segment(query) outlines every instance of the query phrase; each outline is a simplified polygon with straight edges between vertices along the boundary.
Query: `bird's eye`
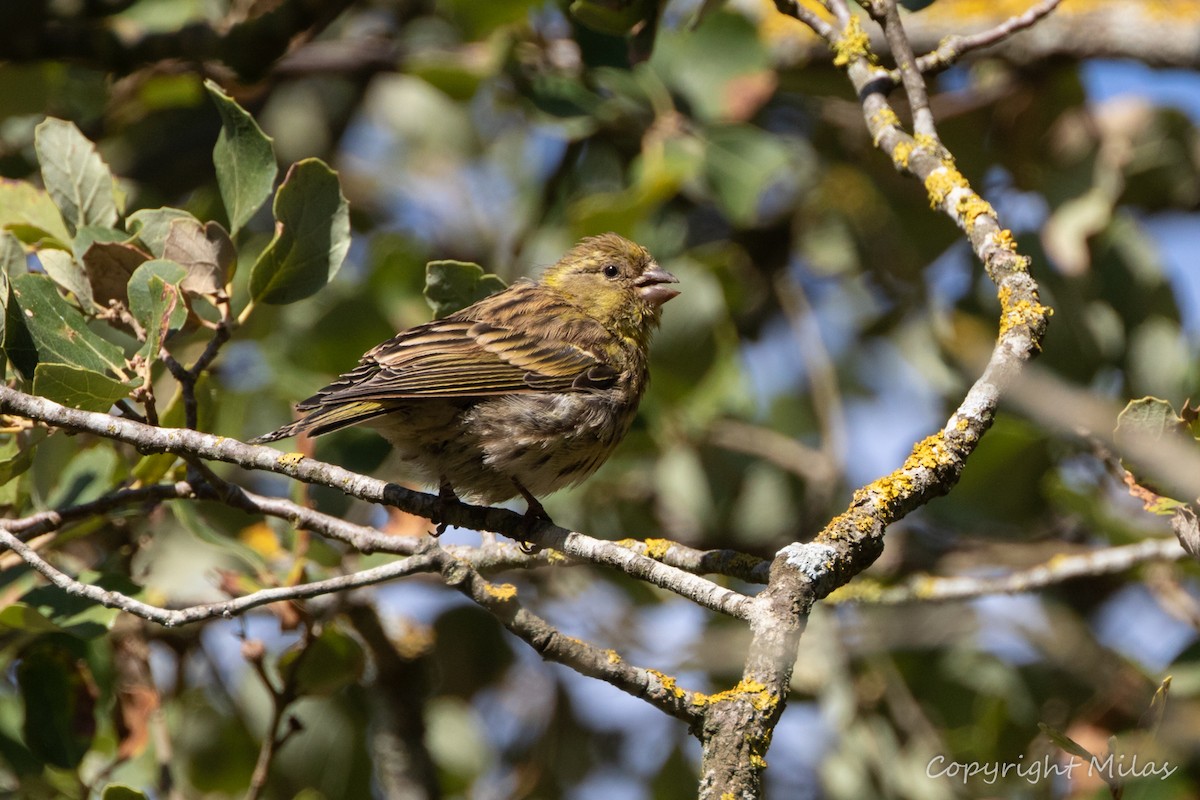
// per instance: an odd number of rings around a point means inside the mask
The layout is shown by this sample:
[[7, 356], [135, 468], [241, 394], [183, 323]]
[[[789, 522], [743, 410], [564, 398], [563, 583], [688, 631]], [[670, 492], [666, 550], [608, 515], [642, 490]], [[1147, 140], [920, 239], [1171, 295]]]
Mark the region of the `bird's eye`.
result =
[[603, 273], [606, 277], [611, 279], [616, 277], [620, 274], [620, 270], [618, 266], [614, 264], [608, 264], [603, 268]]

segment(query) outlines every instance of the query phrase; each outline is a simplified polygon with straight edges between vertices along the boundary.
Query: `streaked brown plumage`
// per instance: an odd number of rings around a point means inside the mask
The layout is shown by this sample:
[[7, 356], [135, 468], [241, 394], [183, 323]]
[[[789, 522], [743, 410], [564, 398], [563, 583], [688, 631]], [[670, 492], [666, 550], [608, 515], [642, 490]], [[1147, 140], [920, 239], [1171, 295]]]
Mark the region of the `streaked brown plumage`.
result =
[[360, 423], [378, 430], [426, 482], [478, 502], [496, 503], [521, 494], [529, 501], [531, 512], [541, 513], [536, 498], [587, 478], [608, 458], [628, 430], [648, 380], [647, 351], [652, 330], [659, 322], [661, 305], [679, 293], [669, 285], [678, 281], [638, 245], [612, 233], [584, 239], [536, 281], [521, 281], [450, 316], [407, 329], [363, 355], [359, 365], [296, 406], [305, 417], [256, 440], [264, 443], [303, 433], [318, 435]]

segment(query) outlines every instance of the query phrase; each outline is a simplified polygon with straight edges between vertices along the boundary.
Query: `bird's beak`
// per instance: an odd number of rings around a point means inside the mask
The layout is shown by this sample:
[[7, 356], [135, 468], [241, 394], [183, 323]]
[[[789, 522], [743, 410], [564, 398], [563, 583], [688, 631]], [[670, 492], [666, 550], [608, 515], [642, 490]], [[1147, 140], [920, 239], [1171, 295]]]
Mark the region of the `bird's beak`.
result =
[[654, 306], [659, 306], [679, 294], [678, 290], [667, 285], [679, 282], [673, 274], [655, 265], [641, 274], [634, 282], [639, 289], [640, 296]]

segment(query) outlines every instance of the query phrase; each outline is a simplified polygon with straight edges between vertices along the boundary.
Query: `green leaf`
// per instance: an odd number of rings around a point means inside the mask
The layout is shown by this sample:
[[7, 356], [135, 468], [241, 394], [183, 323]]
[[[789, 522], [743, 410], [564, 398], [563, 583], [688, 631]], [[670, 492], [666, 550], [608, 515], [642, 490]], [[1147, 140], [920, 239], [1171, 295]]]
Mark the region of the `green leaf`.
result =
[[70, 243], [71, 236], [58, 209], [47, 192], [26, 182], [0, 178], [0, 227], [12, 231], [23, 243], [32, 244], [52, 240], [64, 246]]
[[303, 695], [329, 695], [341, 688], [356, 682], [362, 675], [365, 665], [365, 656], [361, 646], [355, 639], [330, 624], [324, 628], [319, 636], [306, 646], [299, 644], [282, 654], [279, 660], [279, 668], [282, 675], [295, 668], [294, 682], [297, 690]]
[[93, 302], [93, 293], [87, 276], [82, 267], [69, 252], [56, 249], [46, 249], [38, 252], [38, 260], [45, 272], [60, 286], [73, 294], [81, 307], [91, 309]]
[[277, 223], [275, 236], [261, 254], [251, 270], [250, 285], [251, 296], [257, 302], [284, 304], [301, 300], [313, 294], [329, 282], [340, 268], [350, 245], [350, 232], [348, 203], [342, 194], [336, 173], [318, 159], [307, 159], [293, 164], [275, 196], [274, 213]]
[[481, 266], [473, 263], [450, 260], [430, 261], [426, 266], [426, 285], [423, 294], [434, 312], [434, 316], [439, 319], [470, 305], [505, 288], [505, 282], [494, 274], [486, 273]]
[[[183, 528], [200, 540], [217, 547], [229, 555], [239, 558], [253, 574], [267, 569], [266, 562], [257, 551], [236, 539], [228, 532], [217, 528], [206, 516], [206, 511], [213, 511], [205, 503], [175, 503], [170, 505], [170, 510]], [[216, 508], [218, 515], [224, 509]]]
[[192, 295], [207, 296], [224, 295], [236, 258], [236, 250], [228, 233], [217, 223], [211, 221], [203, 225], [196, 221], [188, 219], [173, 220], [163, 247], [163, 258], [178, 263], [186, 269], [187, 273], [181, 284], [183, 290]]
[[254, 119], [213, 81], [207, 79], [204, 84], [215, 104], [223, 123], [212, 155], [220, 193], [230, 221], [231, 231], [234, 235], [249, 221], [270, 195], [277, 175], [277, 165], [271, 139], [265, 135]]
[[130, 235], [116, 227], [97, 225], [85, 225], [78, 229], [71, 243], [71, 251], [81, 260], [85, 252], [96, 243], [117, 243], [128, 242]]
[[109, 784], [104, 790], [101, 796], [101, 800], [149, 800], [146, 794], [129, 786], [121, 784]]
[[75, 653], [62, 645], [63, 636], [42, 636], [21, 652], [15, 673], [24, 710], [23, 738], [29, 749], [46, 763], [66, 769], [75, 769], [90, 748], [95, 729], [95, 699], [90, 688], [92, 681], [85, 671], [84, 663]]
[[792, 207], [786, 200], [798, 191], [800, 165], [797, 161], [798, 151], [778, 138], [748, 125], [728, 125], [710, 129], [706, 138], [706, 176], [715, 201], [725, 214], [738, 226], [754, 226], [769, 221], [778, 213]]
[[1139, 720], [1138, 726], [1153, 735], [1157, 732], [1164, 718], [1168, 696], [1173, 676], [1168, 675], [1163, 679], [1152, 698], [1150, 705]]
[[0, 630], [9, 630], [37, 634], [42, 633], [61, 632], [61, 629], [37, 609], [23, 602], [16, 602], [0, 610]]
[[3, 344], [4, 357], [25, 377], [32, 375], [37, 363], [37, 349], [26, 324], [26, 319], [17, 300], [14, 286], [10, 277], [2, 298], [4, 307]]
[[124, 364], [124, 356], [120, 347], [100, 337], [89, 329], [81, 312], [64, 299], [48, 276], [30, 273], [17, 278], [11, 283], [15, 302], [11, 302], [7, 321], [12, 322], [14, 309], [27, 330], [34, 349], [32, 356], [33, 367], [29, 367], [29, 353], [16, 353], [6, 344], [9, 356], [28, 378], [36, 365], [41, 361], [75, 365], [99, 372], [111, 370], [119, 374]]
[[170, 231], [171, 224], [177, 220], [189, 220], [198, 225], [202, 224], [194, 216], [184, 210], [168, 207], [154, 209], [142, 209], [131, 214], [126, 221], [127, 230], [139, 239], [155, 257], [162, 258], [167, 237]]
[[3, 230], [0, 234], [0, 290], [6, 290], [10, 279], [27, 272], [27, 262], [25, 250], [21, 242], [13, 233]]
[[[43, 585], [30, 590], [20, 598], [21, 602], [35, 608], [61, 631], [77, 639], [90, 640], [104, 635], [113, 625], [122, 612], [118, 609], [106, 607], [90, 599], [69, 594], [56, 587]], [[137, 597], [143, 589], [126, 576], [114, 573], [102, 573], [86, 570], [77, 576], [78, 580], [105, 590], [119, 592], [131, 597]]]
[[41, 362], [34, 371], [33, 393], [69, 407], [98, 412], [107, 412], [114, 403], [128, 396], [130, 389], [124, 384], [96, 371], [64, 364]]
[[8, 231], [0, 231], [0, 382], [4, 379], [7, 366], [7, 356], [2, 346], [5, 338], [7, 310], [10, 296], [10, 283], [12, 277], [26, 273], [26, 257], [24, 248], [16, 237]]
[[1095, 757], [1091, 752], [1060, 731], [1040, 721], [1038, 727], [1053, 743], [1061, 749], [1090, 763]]
[[1159, 441], [1165, 436], [1175, 435], [1188, 430], [1187, 424], [1168, 401], [1153, 397], [1144, 397], [1138, 400], [1130, 401], [1120, 413], [1114, 435], [1119, 443], [1136, 439], [1151, 441]]
[[650, 15], [657, 14], [657, 4], [651, 0], [573, 0], [568, 7], [571, 16], [590, 29], [613, 36], [623, 36], [631, 32], [634, 26], [648, 19]]
[[4, 485], [26, 471], [32, 464], [36, 445], [47, 435], [43, 430], [37, 436], [28, 435], [23, 441], [19, 434], [8, 434], [0, 435], [0, 485]]
[[157, 358], [160, 346], [170, 331], [180, 329], [187, 321], [187, 308], [183, 301], [180, 283], [187, 275], [187, 269], [174, 261], [155, 259], [141, 264], [131, 277], [127, 287], [130, 311], [146, 332], [146, 340], [140, 352], [149, 358]]
[[72, 231], [87, 225], [112, 226], [117, 222], [118, 214], [115, 186], [111, 172], [97, 152], [93, 143], [86, 139], [73, 123], [49, 117], [35, 128], [34, 142], [44, 184], [67, 226]]
[[124, 474], [125, 464], [108, 443], [99, 443], [76, 454], [56, 476], [56, 482], [44, 501], [48, 507], [55, 508], [86, 503], [97, 499], [114, 488]]

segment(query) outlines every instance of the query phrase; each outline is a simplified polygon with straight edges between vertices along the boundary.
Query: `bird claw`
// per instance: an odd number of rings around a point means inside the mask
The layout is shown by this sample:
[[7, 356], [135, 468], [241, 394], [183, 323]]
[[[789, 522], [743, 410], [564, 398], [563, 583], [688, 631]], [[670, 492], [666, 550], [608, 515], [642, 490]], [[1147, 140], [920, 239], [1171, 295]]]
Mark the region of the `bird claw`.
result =
[[[527, 510], [523, 517], [522, 529], [533, 531], [545, 524], [554, 524], [542, 505], [531, 495], [526, 495], [528, 506]], [[531, 541], [523, 540], [519, 542], [522, 553], [532, 555], [542, 551], [541, 546]]]
[[436, 528], [432, 535], [436, 538], [440, 538], [448, 529], [450, 525], [444, 519], [451, 504], [456, 504], [460, 502], [450, 483], [444, 479], [440, 482], [438, 494], [440, 503], [440, 515], [443, 519], [436, 524]]

